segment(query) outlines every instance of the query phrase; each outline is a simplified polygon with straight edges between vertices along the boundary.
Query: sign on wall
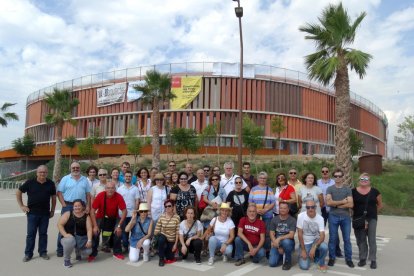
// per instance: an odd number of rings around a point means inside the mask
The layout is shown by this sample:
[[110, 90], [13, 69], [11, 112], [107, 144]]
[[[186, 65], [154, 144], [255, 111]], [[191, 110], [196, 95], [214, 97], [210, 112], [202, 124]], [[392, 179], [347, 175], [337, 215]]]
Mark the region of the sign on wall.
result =
[[97, 89], [97, 106], [100, 107], [124, 102], [127, 88], [127, 83], [119, 83], [113, 85]]
[[142, 94], [142, 91], [136, 90], [134, 87], [138, 85], [143, 86], [147, 83], [146, 82], [145, 80], [140, 80], [138, 81], [128, 82], [127, 97], [127, 102], [132, 102], [137, 100], [141, 98]]
[[188, 77], [176, 76], [172, 78], [171, 92], [175, 94], [176, 98], [171, 101], [171, 109], [173, 110], [180, 109], [184, 109], [197, 97], [201, 90], [202, 77], [198, 76], [190, 76]]

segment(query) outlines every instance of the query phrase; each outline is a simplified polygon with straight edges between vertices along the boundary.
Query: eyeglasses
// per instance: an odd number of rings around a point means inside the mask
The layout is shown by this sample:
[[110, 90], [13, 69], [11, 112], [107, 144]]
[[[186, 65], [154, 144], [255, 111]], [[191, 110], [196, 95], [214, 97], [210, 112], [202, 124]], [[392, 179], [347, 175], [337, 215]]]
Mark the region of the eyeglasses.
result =
[[100, 174], [97, 176], [107, 176], [107, 174]]
[[284, 180], [283, 181], [287, 179], [284, 177], [279, 177], [276, 179], [280, 180]]
[[312, 206], [306, 206], [306, 209], [310, 210], [308, 209], [314, 209], [317, 207], [314, 205]]
[[220, 179], [215, 178], [213, 179], [211, 180], [213, 181], [218, 181]]
[[186, 178], [181, 178], [178, 180], [182, 181], [186, 181], [188, 179]]
[[207, 169], [204, 169], [204, 172], [209, 172], [211, 170]]
[[79, 170], [81, 168], [79, 167], [73, 167], [70, 169], [75, 170]]
[[334, 178], [342, 178], [344, 176], [340, 175], [334, 175]]
[[320, 172], [324, 173], [329, 173], [329, 171], [327, 170], [324, 170]]
[[154, 179], [154, 181], [163, 181], [165, 179]]
[[163, 207], [167, 208], [171, 208], [173, 206], [171, 205], [166, 205]]
[[146, 210], [141, 210], [143, 211], [139, 211], [139, 213], [148, 213], [148, 211]]
[[171, 167], [175, 167], [177, 165], [173, 164], [168, 165]]
[[47, 171], [38, 171], [38, 173], [47, 173]]
[[289, 174], [296, 175], [298, 173], [296, 172], [289, 172]]
[[360, 181], [369, 181], [369, 178], [367, 177], [362, 177], [361, 176]]
[[212, 171], [220, 171], [220, 169], [215, 169]]
[[240, 181], [236, 181], [235, 184], [242, 184], [242, 182]]

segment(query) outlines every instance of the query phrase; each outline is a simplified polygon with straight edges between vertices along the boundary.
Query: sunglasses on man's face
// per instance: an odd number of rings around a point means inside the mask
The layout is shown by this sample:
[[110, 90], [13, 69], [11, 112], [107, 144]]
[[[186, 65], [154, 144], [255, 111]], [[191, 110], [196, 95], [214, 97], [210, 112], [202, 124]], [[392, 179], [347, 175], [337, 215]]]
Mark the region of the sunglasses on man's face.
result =
[[325, 170], [327, 171], [322, 171], [322, 173], [329, 173], [329, 171]]
[[100, 174], [97, 176], [107, 176], [107, 174]]
[[309, 209], [314, 209], [317, 207], [314, 205], [312, 206], [306, 206], [306, 209], [311, 210]]
[[298, 174], [295, 172], [289, 172], [289, 174], [294, 175]]

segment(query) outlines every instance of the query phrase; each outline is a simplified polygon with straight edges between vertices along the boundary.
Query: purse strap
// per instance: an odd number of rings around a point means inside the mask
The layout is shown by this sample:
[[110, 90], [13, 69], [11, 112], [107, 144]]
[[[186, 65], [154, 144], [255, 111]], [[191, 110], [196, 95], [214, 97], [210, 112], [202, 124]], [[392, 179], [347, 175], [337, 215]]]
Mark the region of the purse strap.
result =
[[185, 240], [186, 239], [188, 238], [188, 234], [189, 234], [193, 227], [196, 222], [196, 220], [194, 220], [191, 226], [184, 236]]
[[365, 217], [367, 213], [367, 210], [369, 199], [370, 194], [372, 189], [368, 192], [365, 204], [364, 212], [363, 213]]
[[240, 205], [242, 210], [243, 216], [247, 216], [245, 214], [245, 212], [240, 199], [238, 194], [236, 192], [235, 194], [239, 202], [239, 206]]
[[146, 237], [147, 234], [144, 230], [141, 223], [138, 218], [137, 218], [139, 226], [141, 230], [144, 234]]
[[268, 192], [269, 188], [267, 185], [266, 189], [266, 193], [265, 198], [262, 209], [264, 209], [264, 207], [265, 207], [268, 196]]

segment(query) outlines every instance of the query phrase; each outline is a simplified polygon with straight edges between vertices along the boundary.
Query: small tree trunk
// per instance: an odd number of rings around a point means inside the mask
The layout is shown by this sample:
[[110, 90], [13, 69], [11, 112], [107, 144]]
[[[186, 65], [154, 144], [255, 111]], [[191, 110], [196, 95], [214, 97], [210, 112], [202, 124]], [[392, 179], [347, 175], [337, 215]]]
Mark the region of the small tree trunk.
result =
[[278, 150], [279, 164], [279, 168], [282, 168], [281, 159], [281, 148], [280, 150], [281, 146], [281, 142], [279, 137], [278, 141], [279, 139], [278, 143], [279, 142]]
[[27, 179], [28, 165], [28, 157], [30, 157], [26, 155], [26, 171], [25, 169], [26, 175], [26, 179]]
[[60, 180], [61, 176], [61, 154], [62, 140], [63, 122], [62, 124], [58, 124], [56, 127], [56, 134], [55, 153], [55, 160], [53, 172], [53, 181], [56, 183]]
[[152, 153], [153, 157], [152, 162], [152, 167], [155, 167], [159, 169], [160, 161], [160, 153], [159, 132], [160, 132], [159, 127], [160, 123], [159, 122], [159, 103], [158, 99], [154, 99], [153, 104], [153, 111], [152, 116], [153, 114], [152, 123]]

